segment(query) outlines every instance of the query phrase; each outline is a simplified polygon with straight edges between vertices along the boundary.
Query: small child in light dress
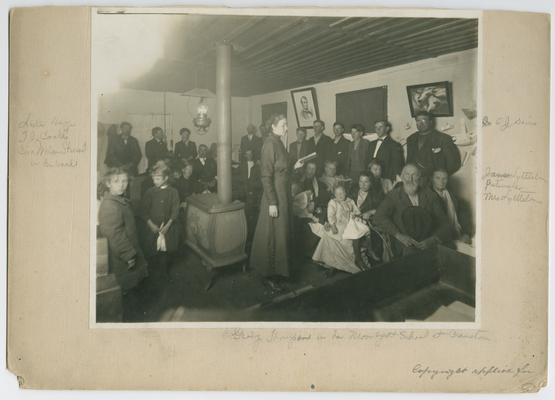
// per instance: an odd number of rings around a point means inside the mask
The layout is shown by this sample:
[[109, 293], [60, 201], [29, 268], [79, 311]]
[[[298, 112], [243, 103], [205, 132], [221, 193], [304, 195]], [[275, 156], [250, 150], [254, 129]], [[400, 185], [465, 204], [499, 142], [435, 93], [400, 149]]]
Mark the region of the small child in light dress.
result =
[[349, 239], [343, 239], [343, 233], [350, 219], [360, 216], [360, 211], [353, 200], [347, 197], [345, 188], [341, 185], [337, 185], [334, 190], [334, 198], [329, 201], [327, 209], [328, 223], [324, 226], [317, 224], [311, 224], [314, 233], [321, 237], [320, 241], [311, 259], [327, 268], [340, 270], [351, 273], [356, 273], [362, 270], [355, 262], [355, 256], [353, 248], [353, 241]]

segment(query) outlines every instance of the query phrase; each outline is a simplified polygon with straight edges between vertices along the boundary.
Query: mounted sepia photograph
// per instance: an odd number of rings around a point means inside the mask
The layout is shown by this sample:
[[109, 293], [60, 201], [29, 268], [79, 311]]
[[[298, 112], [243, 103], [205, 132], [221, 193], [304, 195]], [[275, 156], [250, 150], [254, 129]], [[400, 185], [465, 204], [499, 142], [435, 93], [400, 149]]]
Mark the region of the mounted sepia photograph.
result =
[[259, 8], [205, 7], [14, 7], [9, 14], [8, 206], [6, 363], [12, 384], [24, 389], [237, 391], [344, 392], [516, 393], [541, 392], [547, 399], [548, 359], [550, 51], [550, 13], [516, 11], [323, 7]]
[[318, 326], [433, 327], [446, 322], [457, 328], [475, 327], [479, 320], [477, 215], [479, 80], [479, 17], [469, 13], [442, 17], [404, 14], [367, 16], [333, 15], [251, 12], [203, 13], [171, 11], [98, 9], [92, 10], [91, 63], [91, 194], [91, 295], [91, 325], [95, 327], [143, 326], [166, 327], [213, 323], [223, 326], [309, 324]]

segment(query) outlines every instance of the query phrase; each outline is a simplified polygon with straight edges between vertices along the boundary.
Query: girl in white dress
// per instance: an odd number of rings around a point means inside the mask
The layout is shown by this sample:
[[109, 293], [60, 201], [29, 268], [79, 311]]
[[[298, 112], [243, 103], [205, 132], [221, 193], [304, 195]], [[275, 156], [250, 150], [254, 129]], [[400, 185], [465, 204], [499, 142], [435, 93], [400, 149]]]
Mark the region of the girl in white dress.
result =
[[353, 249], [353, 241], [348, 239], [343, 239], [343, 233], [350, 219], [360, 216], [360, 211], [353, 200], [347, 197], [345, 189], [342, 185], [337, 185], [334, 190], [334, 198], [329, 201], [327, 209], [328, 221], [325, 227], [320, 224], [311, 224], [312, 231], [321, 238], [313, 255], [312, 259], [327, 268], [336, 269], [351, 273], [356, 273], [362, 270], [355, 264], [355, 255]]

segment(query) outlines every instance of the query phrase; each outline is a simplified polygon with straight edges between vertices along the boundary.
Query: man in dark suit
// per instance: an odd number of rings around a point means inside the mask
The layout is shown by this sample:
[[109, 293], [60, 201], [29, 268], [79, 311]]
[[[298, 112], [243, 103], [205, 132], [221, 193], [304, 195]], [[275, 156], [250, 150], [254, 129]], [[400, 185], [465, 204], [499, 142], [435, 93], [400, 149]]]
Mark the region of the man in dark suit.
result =
[[437, 169], [445, 169], [450, 176], [458, 171], [461, 165], [460, 153], [451, 136], [438, 131], [434, 127], [434, 121], [432, 115], [426, 112], [422, 112], [417, 114], [415, 118], [418, 131], [410, 135], [407, 139], [407, 162], [415, 165], [421, 168], [423, 177], [426, 182], [430, 179], [433, 171]]
[[136, 176], [138, 173], [137, 167], [142, 157], [142, 156], [139, 144], [135, 137], [131, 136], [132, 126], [129, 122], [122, 122], [120, 125], [120, 133], [111, 135], [108, 140], [108, 147], [106, 152], [105, 163], [107, 167], [125, 167], [131, 176]]
[[269, 133], [268, 128], [265, 122], [264, 122], [260, 124], [258, 130], [263, 143], [263, 140], [267, 137]]
[[[310, 191], [313, 204], [307, 205], [307, 207], [322, 224], [326, 223], [327, 219], [327, 205], [331, 196], [325, 185], [316, 178], [317, 169], [316, 162], [314, 159], [306, 162], [303, 167], [302, 174], [299, 179], [295, 181], [292, 188], [294, 196], [302, 192]], [[293, 219], [294, 245], [296, 255], [301, 257], [310, 259], [315, 250], [320, 238], [314, 234], [310, 228], [309, 223], [315, 222], [311, 218], [295, 216]]]
[[183, 160], [189, 161], [194, 160], [197, 156], [197, 150], [196, 143], [190, 140], [191, 131], [187, 128], [182, 128], [180, 131], [180, 135], [182, 140], [176, 143], [174, 147], [174, 153], [176, 158]]
[[148, 169], [150, 170], [154, 165], [157, 161], [164, 160], [169, 157], [169, 153], [165, 139], [165, 135], [163, 130], [159, 127], [153, 127], [152, 132], [153, 139], [145, 143], [145, 154], [147, 158], [148, 162]]
[[459, 200], [447, 189], [448, 179], [448, 175], [447, 171], [440, 169], [433, 171], [432, 178], [432, 186], [433, 192], [437, 197], [441, 205], [443, 210], [447, 216], [452, 229], [456, 238], [466, 243], [470, 243], [470, 236], [473, 230], [472, 223], [470, 216], [466, 209], [461, 204]]
[[400, 174], [405, 162], [402, 145], [390, 137], [391, 125], [389, 121], [384, 120], [375, 122], [375, 130], [378, 136], [377, 140], [370, 142], [369, 150], [370, 152], [370, 160], [374, 159], [378, 159], [382, 167], [382, 177], [389, 180], [393, 183]]
[[437, 197], [430, 188], [421, 186], [421, 170], [413, 164], [406, 164], [401, 173], [402, 184], [397, 187], [387, 194], [385, 198], [378, 207], [374, 219], [379, 229], [395, 238], [392, 244], [398, 255], [406, 255], [418, 250], [430, 248], [440, 243], [450, 242], [452, 235], [452, 229]]
[[344, 175], [346, 172], [346, 162], [349, 145], [350, 144], [349, 140], [345, 139], [343, 135], [345, 131], [343, 123], [339, 122], [335, 122], [333, 126], [334, 136], [332, 140], [333, 144], [333, 153], [334, 157], [331, 161], [335, 160], [337, 163], [337, 173], [340, 175]]
[[306, 140], [306, 128], [297, 128], [296, 132], [297, 140], [289, 145], [289, 165], [292, 170], [297, 160], [310, 154], [314, 152], [313, 142]]
[[331, 138], [324, 133], [325, 127], [325, 123], [320, 120], [316, 120], [313, 125], [314, 132], [314, 136], [308, 140], [316, 153], [317, 174], [320, 175], [323, 171], [325, 161], [330, 160], [335, 160], [335, 156], [333, 148], [333, 143]]
[[362, 138], [365, 128], [360, 124], [355, 124], [351, 129], [353, 140], [349, 145], [346, 163], [346, 172], [349, 178], [351, 178], [353, 184], [357, 184], [361, 172], [367, 171], [369, 160], [369, 142]]
[[299, 192], [308, 190], [312, 192], [316, 208], [320, 208], [323, 213], [327, 213], [327, 205], [330, 199], [330, 194], [325, 185], [317, 179], [317, 166], [315, 160], [305, 162], [303, 174], [298, 183], [299, 187]]
[[256, 135], [256, 127], [250, 123], [247, 127], [247, 134], [241, 138], [240, 148], [240, 152], [239, 156], [241, 162], [245, 156], [245, 154], [248, 150], [252, 150], [253, 161], [258, 161], [260, 158], [260, 154], [262, 146], [262, 139]]
[[208, 156], [208, 147], [202, 143], [198, 148], [198, 158], [193, 161], [193, 170], [194, 178], [200, 183], [203, 192], [216, 192], [216, 185], [217, 165], [215, 160]]
[[260, 201], [262, 193], [262, 187], [260, 167], [259, 163], [254, 160], [253, 151], [249, 149], [245, 152], [244, 157], [239, 166], [239, 173], [241, 184], [241, 195], [242, 199], [245, 203], [245, 214], [247, 222], [247, 244], [251, 243], [255, 228], [259, 211]]

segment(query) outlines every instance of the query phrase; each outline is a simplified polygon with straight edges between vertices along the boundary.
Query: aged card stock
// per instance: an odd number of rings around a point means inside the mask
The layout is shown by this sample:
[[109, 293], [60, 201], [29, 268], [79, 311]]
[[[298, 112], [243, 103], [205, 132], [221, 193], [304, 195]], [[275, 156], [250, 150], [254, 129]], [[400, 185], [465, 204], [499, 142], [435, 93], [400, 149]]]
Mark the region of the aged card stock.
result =
[[[8, 367], [18, 378], [22, 388], [49, 389], [125, 389], [459, 392], [537, 392], [547, 383], [547, 325], [550, 18], [544, 14], [510, 12], [368, 9], [245, 9], [189, 8], [161, 9], [101, 9], [85, 7], [13, 8], [10, 16], [8, 293]], [[370, 272], [328, 278], [328, 286], [307, 285], [277, 297], [238, 304], [241, 293], [230, 291], [229, 308], [176, 304], [152, 318], [147, 313], [126, 319], [112, 305], [109, 289], [122, 283], [100, 278], [99, 265], [107, 266], [108, 243], [96, 240], [97, 201], [94, 191], [104, 171], [106, 146], [99, 133], [123, 121], [130, 121], [144, 151], [141, 133], [160, 125], [173, 146], [186, 125], [200, 146], [219, 139], [218, 162], [236, 161], [247, 124], [263, 125], [264, 106], [286, 113], [289, 126], [288, 148], [295, 139], [295, 128], [316, 123], [316, 115], [326, 123], [326, 133], [331, 136], [336, 113], [351, 119], [349, 100], [336, 94], [359, 91], [376, 105], [382, 98], [386, 107], [371, 108], [393, 122], [393, 137], [406, 147], [406, 137], [418, 128], [409, 110], [420, 106], [421, 84], [435, 99], [426, 105], [437, 112], [436, 128], [452, 136], [461, 154], [459, 177], [474, 187], [474, 239], [436, 254], [449, 258], [455, 253], [476, 259], [471, 278], [448, 276], [446, 285], [462, 281], [473, 295], [472, 305], [453, 300], [428, 312], [426, 320], [408, 314], [401, 323], [394, 318], [400, 304], [409, 310], [416, 298], [380, 306], [366, 320], [360, 310], [341, 313], [340, 302], [324, 298], [326, 293], [341, 293], [342, 302], [366, 290], [380, 292], [409, 280], [410, 272], [392, 260], [389, 278], [368, 279]], [[253, 65], [267, 67], [273, 62], [261, 43], [239, 41], [251, 29], [260, 29], [259, 40], [278, 41], [287, 35], [272, 18], [307, 17], [297, 28], [316, 39], [323, 20], [311, 24], [311, 17], [338, 19], [324, 24], [334, 30], [329, 45], [345, 40], [338, 70], [329, 70], [316, 59], [310, 68], [290, 65], [298, 54], [311, 50], [307, 39], [294, 49], [276, 50], [276, 72], [290, 69], [297, 72], [287, 82], [261, 78], [253, 72], [243, 73], [241, 84], [231, 83], [231, 121], [225, 126], [226, 103], [215, 88], [202, 82], [203, 68], [187, 77], [190, 87], [203, 90], [201, 95], [172, 93], [172, 71], [187, 68], [189, 60], [172, 60], [150, 75], [147, 69], [115, 97], [99, 89], [122, 59], [142, 59], [123, 47], [109, 59], [100, 59], [121, 37], [108, 28], [115, 20], [127, 37], [144, 37], [143, 48], [155, 48], [146, 23], [141, 30], [124, 18], [151, 14], [179, 18], [257, 17], [238, 25], [229, 38], [238, 53], [252, 46]], [[342, 37], [341, 25], [354, 22], [362, 28], [369, 17], [376, 35], [396, 34], [374, 58], [390, 55], [420, 36], [423, 57], [363, 70], [347, 57], [347, 46], [357, 46], [357, 38]], [[415, 18], [436, 18], [470, 32], [451, 44], [456, 47], [471, 37], [478, 43], [441, 55], [425, 43], [437, 30], [433, 21], [420, 21]], [[146, 98], [156, 91], [167, 93], [152, 100], [141, 112], [118, 109], [122, 104], [139, 104], [137, 92]], [[225, 235], [224, 243], [233, 243], [249, 225], [238, 224], [214, 229]], [[199, 279], [205, 297], [225, 291], [227, 276], [212, 280], [204, 292], [204, 274]], [[219, 264], [202, 251], [202, 243], [187, 249], [217, 270]], [[188, 217], [202, 220], [204, 203], [190, 200]], [[293, 103], [290, 90], [310, 88], [310, 98]], [[231, 190], [223, 180], [233, 176], [218, 168], [218, 192]], [[251, 275], [238, 267], [230, 281], [239, 286]], [[298, 312], [312, 301], [321, 301], [304, 320]], [[208, 215], [238, 210], [214, 205]], [[425, 249], [426, 270], [438, 259]], [[321, 81], [305, 86], [309, 75], [322, 77]], [[195, 38], [186, 38], [178, 46], [195, 46]], [[402, 29], [402, 25], [422, 29], [423, 35]], [[138, 163], [139, 174], [147, 169], [147, 158]], [[389, 25], [389, 18], [408, 18], [397, 25]], [[171, 246], [171, 235], [165, 231], [164, 248]], [[231, 56], [231, 78], [239, 68]], [[101, 321], [104, 303], [112, 313]], [[196, 48], [199, 59], [212, 50]], [[213, 72], [226, 77], [222, 63]], [[434, 158], [446, 149], [433, 146]], [[246, 253], [233, 261], [247, 264]], [[101, 303], [97, 294], [106, 288], [106, 294]], [[220, 132], [230, 129], [229, 141]], [[172, 104], [187, 104], [181, 108], [171, 109]], [[321, 58], [331, 51], [322, 47]], [[434, 74], [437, 66], [446, 73]]]

